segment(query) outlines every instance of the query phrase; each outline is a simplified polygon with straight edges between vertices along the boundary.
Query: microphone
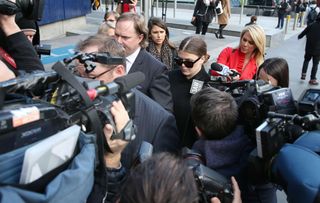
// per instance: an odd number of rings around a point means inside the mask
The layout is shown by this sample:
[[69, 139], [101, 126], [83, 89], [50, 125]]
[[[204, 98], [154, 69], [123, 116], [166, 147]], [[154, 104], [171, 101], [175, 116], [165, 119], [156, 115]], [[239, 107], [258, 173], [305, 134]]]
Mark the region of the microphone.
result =
[[229, 67], [223, 64], [217, 63], [215, 62], [211, 64], [211, 72], [210, 70], [211, 75], [216, 76], [217, 76], [216, 73], [217, 73], [222, 76], [229, 76], [233, 77], [241, 74], [239, 74], [239, 73], [233, 70], [230, 70]]
[[104, 94], [113, 94], [118, 93], [123, 94], [128, 92], [133, 88], [142, 83], [145, 79], [145, 75], [141, 72], [135, 72], [115, 79], [114, 82], [109, 83], [87, 90], [87, 93], [91, 100], [93, 100], [98, 96]]
[[119, 92], [121, 93], [125, 93], [132, 89], [133, 88], [144, 82], [145, 78], [145, 77], [144, 73], [138, 71], [138, 72], [131, 73], [126, 75], [122, 77], [117, 78], [113, 81], [116, 82], [119, 86]]

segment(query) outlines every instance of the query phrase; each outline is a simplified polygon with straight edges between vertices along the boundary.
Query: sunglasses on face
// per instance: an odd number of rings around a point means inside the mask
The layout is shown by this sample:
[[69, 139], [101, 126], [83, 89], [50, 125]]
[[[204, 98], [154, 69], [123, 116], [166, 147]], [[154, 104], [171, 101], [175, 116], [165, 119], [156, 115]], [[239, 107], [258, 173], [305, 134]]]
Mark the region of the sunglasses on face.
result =
[[193, 62], [188, 60], [183, 60], [183, 59], [179, 57], [175, 57], [177, 58], [174, 58], [174, 60], [177, 65], [182, 66], [183, 63], [185, 66], [185, 67], [190, 68], [192, 68], [196, 62], [200, 60], [201, 57], [200, 57], [194, 61]]

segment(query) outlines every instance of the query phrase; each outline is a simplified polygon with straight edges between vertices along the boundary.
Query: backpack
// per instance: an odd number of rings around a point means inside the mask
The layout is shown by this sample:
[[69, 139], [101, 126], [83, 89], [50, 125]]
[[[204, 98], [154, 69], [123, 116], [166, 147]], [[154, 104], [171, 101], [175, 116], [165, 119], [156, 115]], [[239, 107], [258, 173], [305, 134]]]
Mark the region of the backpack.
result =
[[307, 16], [307, 23], [309, 24], [315, 21], [317, 17], [316, 7], [312, 8], [311, 6], [310, 9], [310, 10]]

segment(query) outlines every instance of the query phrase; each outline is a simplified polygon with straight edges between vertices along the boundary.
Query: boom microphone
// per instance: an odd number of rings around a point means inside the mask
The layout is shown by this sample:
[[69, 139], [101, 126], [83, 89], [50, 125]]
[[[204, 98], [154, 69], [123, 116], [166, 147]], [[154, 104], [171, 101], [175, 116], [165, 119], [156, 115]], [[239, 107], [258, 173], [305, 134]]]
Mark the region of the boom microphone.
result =
[[118, 78], [113, 81], [115, 82], [108, 83], [88, 90], [87, 93], [91, 100], [94, 100], [98, 95], [109, 94], [114, 94], [118, 92], [121, 94], [127, 93], [128, 92], [133, 88], [142, 83], [145, 79], [145, 75], [141, 72], [135, 72]]
[[134, 72], [122, 77], [117, 78], [113, 81], [119, 85], [120, 92], [123, 93], [127, 92], [131, 89], [142, 83], [145, 79], [145, 75], [141, 72]]

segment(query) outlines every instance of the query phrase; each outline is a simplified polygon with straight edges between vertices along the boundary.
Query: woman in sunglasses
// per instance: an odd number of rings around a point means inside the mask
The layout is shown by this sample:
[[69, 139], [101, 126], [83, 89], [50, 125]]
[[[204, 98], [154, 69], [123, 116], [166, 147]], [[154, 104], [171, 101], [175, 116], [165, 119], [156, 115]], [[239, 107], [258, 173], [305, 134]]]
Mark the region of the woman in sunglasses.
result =
[[235, 48], [228, 47], [222, 50], [218, 57], [217, 62], [223, 64], [236, 71], [240, 74], [240, 77], [234, 78], [233, 79], [247, 80], [253, 79], [257, 71], [257, 67], [258, 67], [263, 63], [264, 59], [266, 40], [265, 33], [262, 27], [258, 25], [251, 25], [245, 27], [241, 33], [239, 47]]
[[191, 118], [191, 112], [190, 99], [193, 94], [202, 89], [203, 84], [209, 81], [210, 77], [205, 70], [203, 65], [209, 58], [207, 52], [207, 46], [204, 40], [199, 37], [192, 36], [184, 39], [181, 43], [178, 49], [178, 57], [175, 58], [175, 62], [180, 68], [169, 72], [169, 78], [171, 89], [174, 107], [174, 113], [176, 120], [178, 129], [180, 132], [182, 142], [184, 146], [191, 147], [193, 143], [197, 140], [197, 136], [193, 122]]

